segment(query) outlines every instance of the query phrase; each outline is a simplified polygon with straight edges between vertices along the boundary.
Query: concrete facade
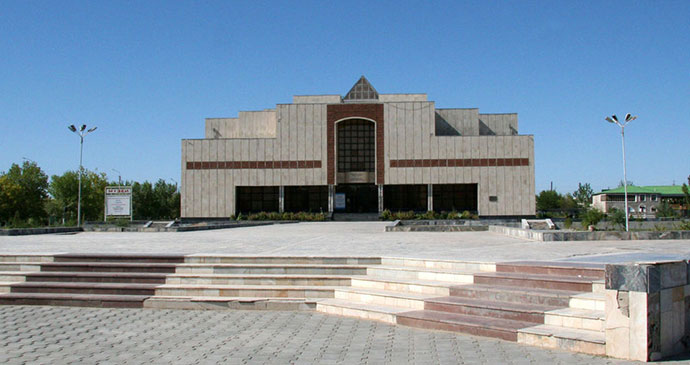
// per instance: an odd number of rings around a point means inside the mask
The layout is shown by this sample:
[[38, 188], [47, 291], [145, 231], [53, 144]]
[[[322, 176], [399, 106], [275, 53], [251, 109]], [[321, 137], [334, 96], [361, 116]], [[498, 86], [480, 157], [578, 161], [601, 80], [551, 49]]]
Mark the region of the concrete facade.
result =
[[[427, 185], [430, 197], [434, 184], [476, 184], [476, 210], [480, 216], [531, 216], [535, 214], [534, 153], [534, 136], [517, 134], [517, 114], [480, 114], [478, 109], [436, 109], [435, 102], [427, 100], [426, 94], [378, 94], [363, 76], [344, 98], [339, 95], [294, 96], [292, 104], [277, 104], [275, 109], [251, 112], [240, 112], [237, 118], [206, 118], [205, 139], [183, 139], [181, 149], [181, 214], [183, 218], [225, 218], [237, 213], [237, 187], [280, 186], [282, 208], [283, 186], [328, 186], [329, 211], [333, 211], [334, 187], [345, 183], [337, 172], [336, 138], [338, 123], [348, 120], [364, 120], [374, 123], [376, 134], [376, 170], [370, 179], [366, 176], [362, 182], [376, 184], [382, 192], [385, 185]], [[369, 87], [366, 100], [352, 91]]]

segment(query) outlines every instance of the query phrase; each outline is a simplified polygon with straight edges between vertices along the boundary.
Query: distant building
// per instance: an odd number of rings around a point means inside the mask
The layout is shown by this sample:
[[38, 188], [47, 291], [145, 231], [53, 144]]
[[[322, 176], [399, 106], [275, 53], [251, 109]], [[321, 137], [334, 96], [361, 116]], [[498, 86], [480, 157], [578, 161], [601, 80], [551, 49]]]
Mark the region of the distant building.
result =
[[[630, 185], [627, 187], [628, 197], [628, 206], [629, 214], [637, 217], [646, 218], [652, 218], [656, 217], [658, 206], [661, 202], [665, 201], [675, 210], [680, 210], [684, 209], [683, 202], [684, 195], [682, 191], [682, 186], [673, 185], [671, 186], [636, 186]], [[625, 210], [624, 188], [622, 186], [615, 189], [611, 189], [603, 190], [599, 193], [593, 195], [593, 206], [605, 213], [609, 212], [614, 208], [623, 211]]]
[[397, 210], [477, 212], [481, 216], [533, 216], [535, 212], [534, 143], [532, 135], [518, 135], [517, 114], [480, 114], [478, 109], [438, 109], [426, 94], [381, 94], [362, 76], [346, 95], [318, 95], [294, 96], [292, 104], [279, 104], [273, 109], [257, 111], [240, 111], [237, 118], [206, 118], [205, 139], [182, 139], [181, 213], [183, 218], [223, 218], [239, 213], [266, 211], [380, 212], [385, 209]]

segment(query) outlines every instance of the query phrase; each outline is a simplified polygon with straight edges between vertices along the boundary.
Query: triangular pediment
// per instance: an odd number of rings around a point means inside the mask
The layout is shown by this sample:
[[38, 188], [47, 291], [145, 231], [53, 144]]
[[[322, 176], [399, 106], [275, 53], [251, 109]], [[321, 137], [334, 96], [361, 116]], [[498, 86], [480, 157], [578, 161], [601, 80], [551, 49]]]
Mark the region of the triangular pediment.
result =
[[349, 91], [344, 98], [345, 101], [372, 100], [378, 100], [379, 94], [365, 77], [361, 76], [360, 78]]

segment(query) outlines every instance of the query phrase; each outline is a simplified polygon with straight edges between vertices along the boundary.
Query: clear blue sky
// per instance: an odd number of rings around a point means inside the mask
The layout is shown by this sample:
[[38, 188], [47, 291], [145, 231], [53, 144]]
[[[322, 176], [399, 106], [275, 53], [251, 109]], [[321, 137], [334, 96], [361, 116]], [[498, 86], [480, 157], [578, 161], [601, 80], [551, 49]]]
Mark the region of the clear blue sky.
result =
[[639, 185], [682, 184], [690, 173], [690, 1], [350, 1], [344, 2], [316, 1], [31, 1], [3, 0], [0, 7], [0, 171], [27, 158], [36, 161], [50, 175], [77, 168], [79, 155], [78, 137], [67, 130], [69, 123], [98, 126], [98, 130], [86, 138], [84, 165], [117, 179], [116, 169], [128, 180], [180, 179], [180, 139], [203, 137], [204, 117], [235, 117], [239, 111], [272, 108], [277, 103], [289, 103], [294, 94], [345, 94], [362, 74], [382, 93], [425, 93], [440, 107], [477, 107], [484, 113], [518, 112], [521, 133], [535, 135], [537, 192], [548, 188], [551, 181], [561, 193], [575, 190], [578, 182], [590, 182], [595, 190], [615, 186], [622, 178], [620, 129], [603, 121], [605, 115], [632, 113], [640, 116], [626, 131], [629, 180]]

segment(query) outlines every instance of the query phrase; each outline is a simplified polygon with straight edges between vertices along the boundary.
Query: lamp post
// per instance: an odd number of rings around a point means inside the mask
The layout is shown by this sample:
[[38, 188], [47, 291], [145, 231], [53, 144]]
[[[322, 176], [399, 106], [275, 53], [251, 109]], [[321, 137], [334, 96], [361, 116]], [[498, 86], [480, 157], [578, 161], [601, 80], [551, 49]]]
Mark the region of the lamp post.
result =
[[83, 147], [84, 137], [88, 134], [96, 130], [98, 128], [96, 127], [91, 128], [87, 130], [85, 124], [78, 129], [73, 125], [68, 126], [68, 129], [73, 132], [80, 136], [80, 163], [78, 179], [79, 180], [78, 195], [78, 227], [82, 226], [81, 225], [81, 186], [82, 174], [83, 166], [82, 168], [83, 154]]
[[633, 116], [629, 113], [625, 115], [625, 120], [623, 123], [619, 122], [619, 121], [616, 115], [614, 115], [605, 118], [606, 121], [617, 125], [621, 128], [622, 144], [623, 163], [624, 173], [624, 193], [625, 215], [625, 222], [626, 232], [630, 231], [629, 230], [629, 216], [628, 205], [627, 182], [627, 176], [626, 161], [625, 148], [624, 129], [627, 124], [637, 118], [637, 116]]
[[121, 172], [115, 169], [110, 169], [113, 171], [117, 173], [118, 173], [118, 187], [122, 185], [121, 178]]

